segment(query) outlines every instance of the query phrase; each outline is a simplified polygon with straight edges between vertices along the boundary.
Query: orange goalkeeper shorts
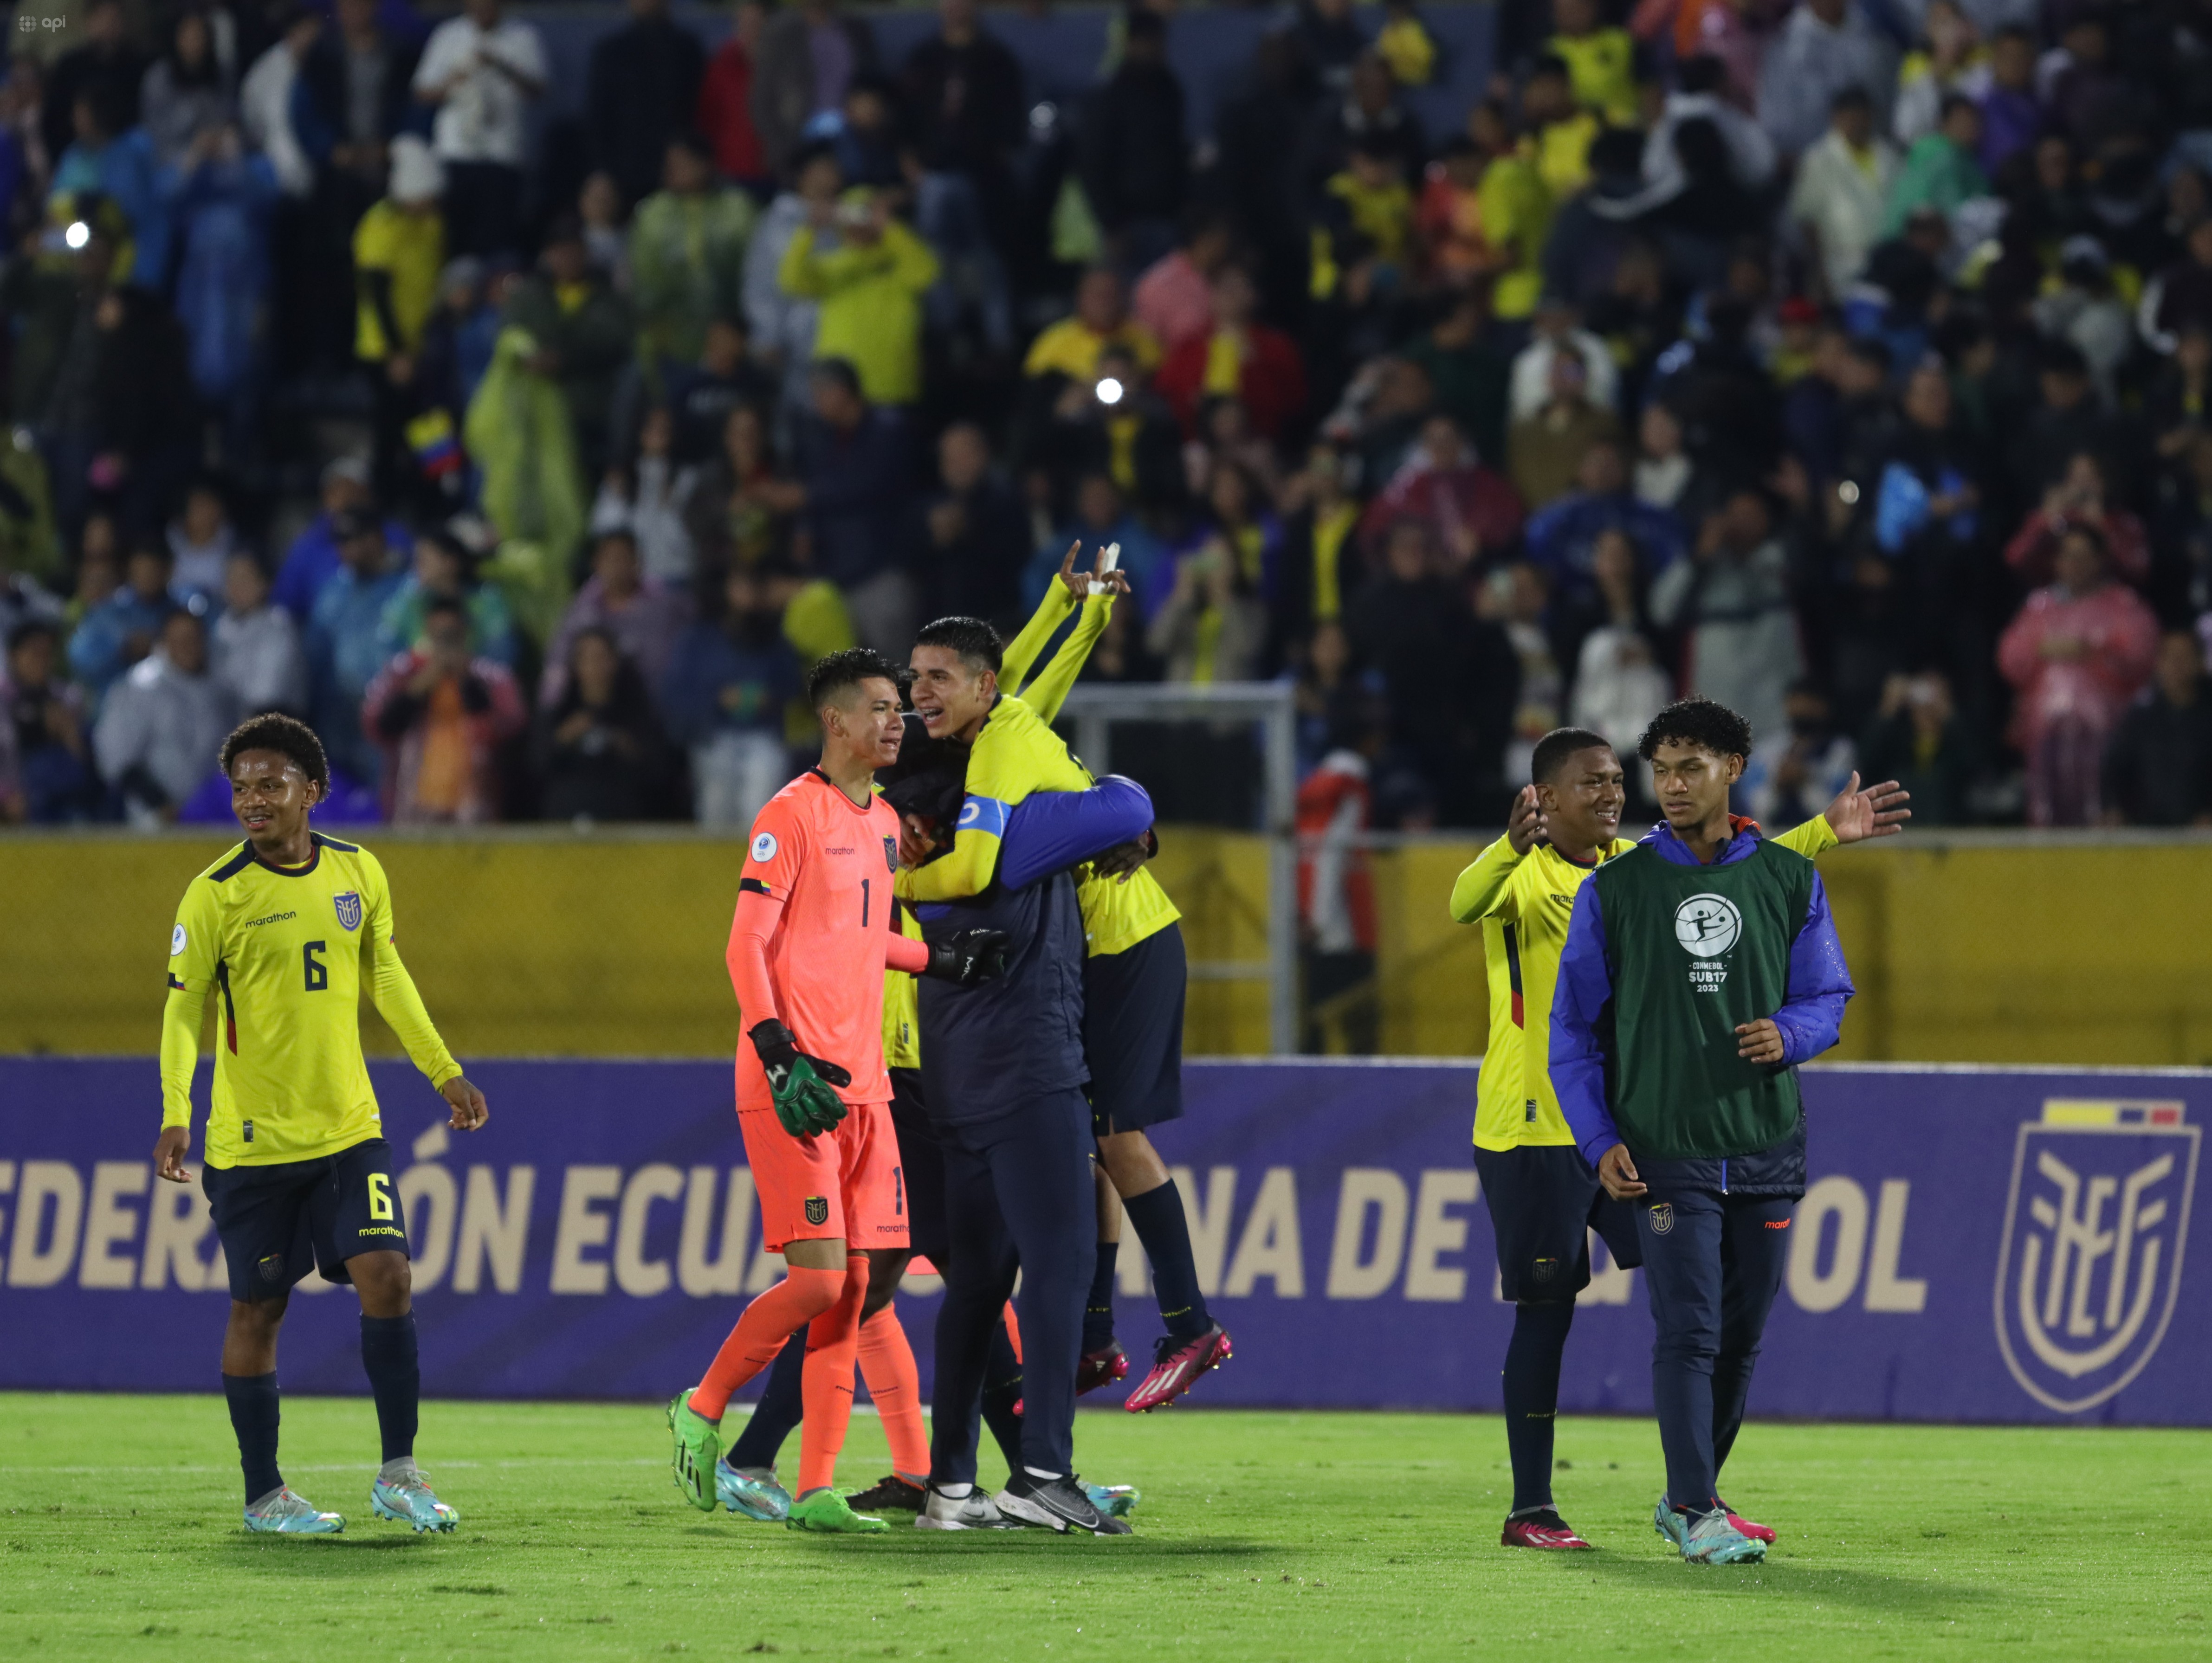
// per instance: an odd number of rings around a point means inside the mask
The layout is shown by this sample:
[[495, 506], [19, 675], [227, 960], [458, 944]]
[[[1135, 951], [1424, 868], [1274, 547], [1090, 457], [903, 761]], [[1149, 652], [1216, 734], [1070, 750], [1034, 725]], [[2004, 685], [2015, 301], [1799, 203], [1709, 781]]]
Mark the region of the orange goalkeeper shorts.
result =
[[738, 1117], [759, 1202], [763, 1239], [767, 1250], [779, 1253], [790, 1241], [842, 1240], [856, 1248], [904, 1249], [908, 1245], [908, 1223], [896, 1137], [887, 1102], [855, 1105], [832, 1131], [807, 1138], [796, 1138], [785, 1130], [771, 1107], [744, 1107]]

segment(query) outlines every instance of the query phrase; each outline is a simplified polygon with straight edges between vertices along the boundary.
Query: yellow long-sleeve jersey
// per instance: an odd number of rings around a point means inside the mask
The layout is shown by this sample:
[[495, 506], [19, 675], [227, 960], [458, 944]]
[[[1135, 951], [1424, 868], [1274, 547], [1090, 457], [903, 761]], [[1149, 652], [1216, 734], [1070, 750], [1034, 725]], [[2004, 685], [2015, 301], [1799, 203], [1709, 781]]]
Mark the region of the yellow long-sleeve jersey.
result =
[[[1003, 695], [971, 748], [963, 804], [951, 852], [922, 868], [900, 872], [896, 891], [901, 900], [914, 903], [957, 900], [981, 894], [994, 880], [1008, 817], [1015, 807], [1037, 791], [1084, 791], [1097, 782], [1049, 725], [1091, 646], [1105, 627], [1112, 597], [1104, 595], [1085, 602], [1075, 631], [1023, 695]], [[1149, 871], [1140, 868], [1125, 882], [1092, 876], [1077, 885], [1090, 957], [1122, 952], [1178, 920], [1181, 915]], [[1037, 613], [1003, 657], [1001, 676], [1012, 686], [1076, 603], [1057, 583]]]
[[[1455, 922], [1481, 924], [1489, 996], [1489, 1034], [1479, 1077], [1474, 1143], [1485, 1150], [1505, 1150], [1525, 1144], [1575, 1144], [1548, 1075], [1550, 1014], [1560, 959], [1577, 890], [1597, 865], [1637, 847], [1632, 840], [1615, 839], [1588, 865], [1570, 859], [1548, 845], [1535, 846], [1523, 857], [1502, 835], [1459, 875], [1449, 907]], [[1809, 859], [1838, 842], [1826, 817], [1817, 816], [1773, 841]]]
[[261, 1165], [319, 1158], [381, 1134], [380, 1116], [361, 1047], [358, 1007], [365, 959], [372, 1000], [432, 1085], [439, 1087], [462, 1072], [437, 1033], [397, 951], [388, 884], [381, 865], [365, 848], [314, 834], [313, 858], [298, 869], [267, 865], [244, 843], [191, 881], [173, 929], [161, 1048], [164, 1128], [191, 1124], [191, 1090], [204, 1003], [211, 989], [220, 991], [216, 1068], [204, 1158], [214, 1168]]

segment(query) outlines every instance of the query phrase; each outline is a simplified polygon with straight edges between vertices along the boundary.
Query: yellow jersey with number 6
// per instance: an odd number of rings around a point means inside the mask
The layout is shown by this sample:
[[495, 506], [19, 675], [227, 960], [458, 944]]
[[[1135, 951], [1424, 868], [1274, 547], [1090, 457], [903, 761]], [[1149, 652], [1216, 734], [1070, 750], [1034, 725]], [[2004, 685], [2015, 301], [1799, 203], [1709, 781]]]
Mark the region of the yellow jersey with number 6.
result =
[[397, 953], [389, 888], [380, 864], [366, 849], [315, 833], [312, 859], [295, 869], [268, 865], [244, 843], [191, 881], [172, 930], [162, 1053], [165, 1126], [190, 1125], [191, 1079], [204, 1001], [216, 998], [215, 1082], [204, 1158], [217, 1168], [316, 1159], [383, 1134], [361, 1046], [358, 1005], [365, 978], [374, 1002], [434, 1087], [462, 1072], [437, 1035]]

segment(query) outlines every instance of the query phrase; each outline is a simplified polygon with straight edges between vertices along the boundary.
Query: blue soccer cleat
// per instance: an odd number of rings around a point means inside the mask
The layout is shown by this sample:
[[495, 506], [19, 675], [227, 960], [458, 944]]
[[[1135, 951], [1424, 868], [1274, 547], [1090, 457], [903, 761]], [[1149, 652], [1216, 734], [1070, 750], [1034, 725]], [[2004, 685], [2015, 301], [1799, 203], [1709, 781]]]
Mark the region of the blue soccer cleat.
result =
[[1654, 1511], [1654, 1529], [1675, 1546], [1685, 1562], [1706, 1564], [1727, 1564], [1763, 1562], [1766, 1545], [1741, 1533], [1730, 1521], [1725, 1509], [1717, 1507], [1705, 1513], [1685, 1514], [1675, 1511], [1668, 1498], [1662, 1495]]
[[279, 1487], [246, 1508], [243, 1515], [246, 1531], [258, 1533], [334, 1534], [343, 1531], [346, 1523], [340, 1514], [321, 1512], [287, 1487]]
[[433, 1531], [449, 1533], [460, 1522], [459, 1512], [440, 1500], [431, 1490], [425, 1477], [410, 1460], [386, 1463], [372, 1488], [373, 1511], [378, 1518], [407, 1523], [418, 1533]]
[[732, 1512], [759, 1521], [774, 1522], [787, 1519], [793, 1498], [779, 1482], [772, 1468], [736, 1469], [725, 1460], [718, 1460], [714, 1470], [716, 1496], [722, 1506]]
[[1141, 1493], [1133, 1486], [1124, 1484], [1101, 1485], [1085, 1484], [1084, 1489], [1093, 1507], [1101, 1514], [1115, 1518], [1128, 1518], [1141, 1500]]

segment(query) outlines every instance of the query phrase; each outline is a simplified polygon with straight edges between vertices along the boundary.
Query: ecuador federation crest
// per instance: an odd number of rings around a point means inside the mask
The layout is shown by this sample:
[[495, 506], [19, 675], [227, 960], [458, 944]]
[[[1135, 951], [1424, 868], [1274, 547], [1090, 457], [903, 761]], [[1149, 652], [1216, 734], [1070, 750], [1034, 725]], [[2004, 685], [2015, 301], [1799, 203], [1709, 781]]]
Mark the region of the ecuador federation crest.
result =
[[2160, 1347], [2178, 1303], [2201, 1135], [2179, 1102], [2101, 1102], [2053, 1099], [2045, 1102], [2040, 1120], [2020, 1126], [1994, 1295], [1994, 1320], [2002, 1353], [2015, 1381], [2034, 1399], [2060, 1412], [2077, 1413], [2112, 1398], [2136, 1377]]
[[356, 931], [362, 923], [362, 907], [361, 897], [356, 891], [347, 891], [336, 894], [332, 898], [337, 918], [342, 927], [348, 932]]
[[809, 1225], [818, 1227], [827, 1223], [829, 1211], [826, 1197], [804, 1197], [803, 1207], [805, 1218]]

